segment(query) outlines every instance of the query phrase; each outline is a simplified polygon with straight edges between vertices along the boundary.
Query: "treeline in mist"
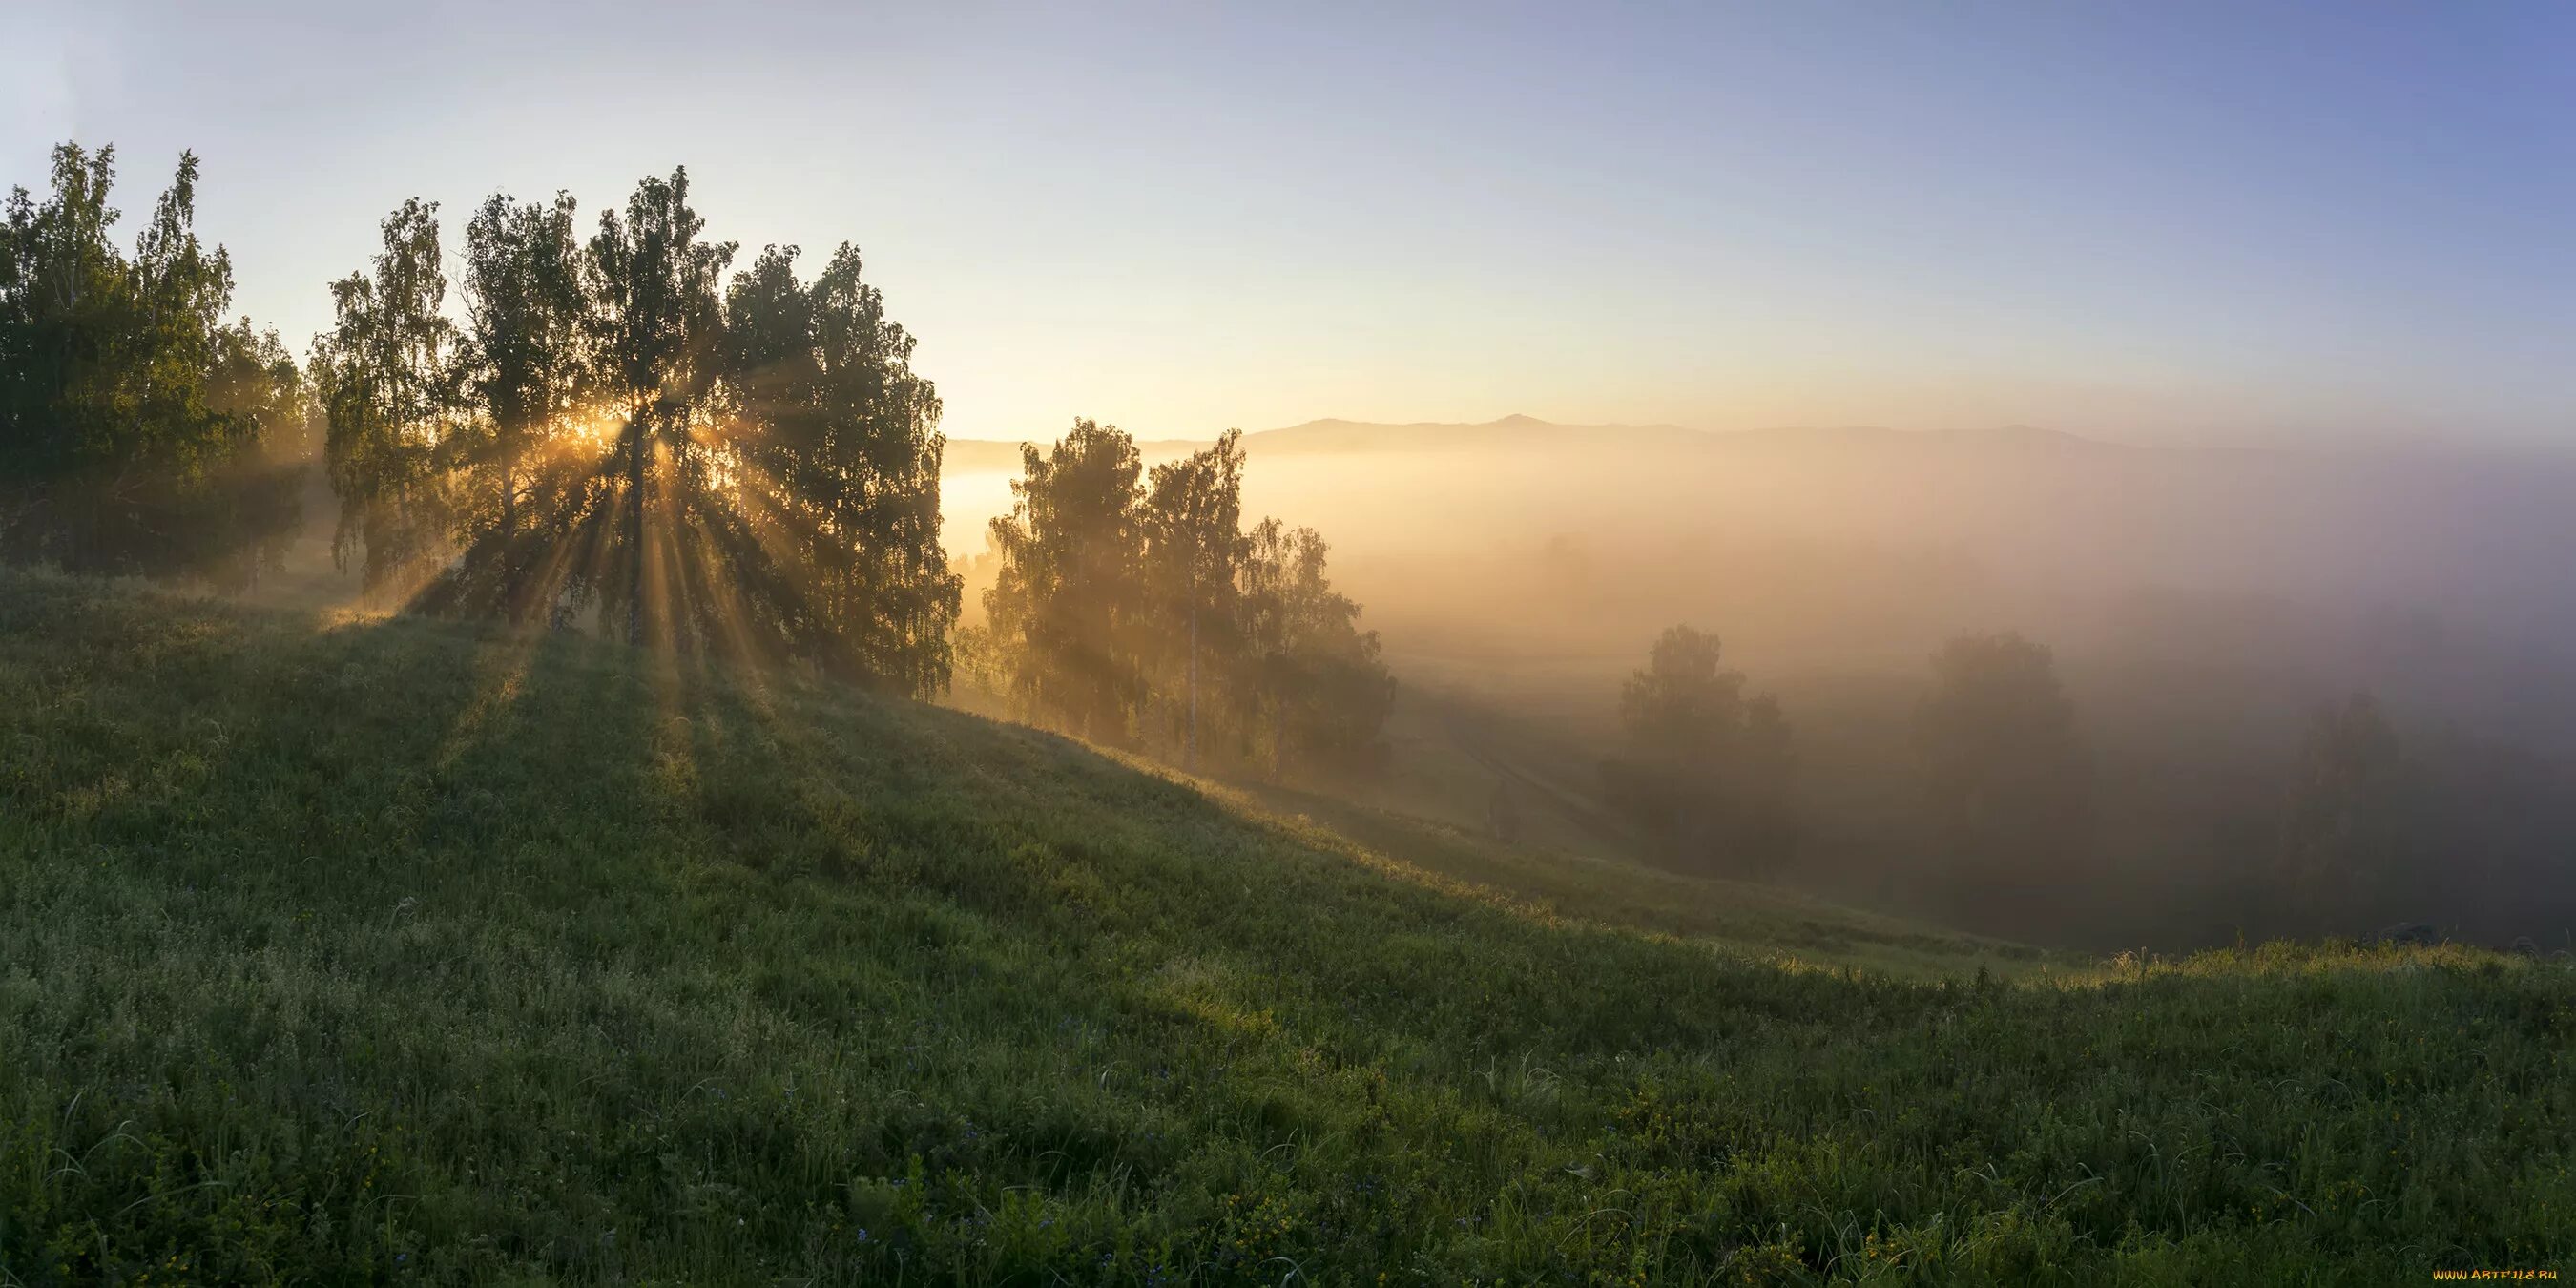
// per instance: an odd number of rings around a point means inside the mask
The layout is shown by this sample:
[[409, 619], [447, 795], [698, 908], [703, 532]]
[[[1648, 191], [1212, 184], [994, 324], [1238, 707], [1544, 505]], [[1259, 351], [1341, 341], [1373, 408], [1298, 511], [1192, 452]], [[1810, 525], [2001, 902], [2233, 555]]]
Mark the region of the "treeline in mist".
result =
[[246, 584], [275, 561], [302, 521], [297, 484], [308, 443], [308, 404], [300, 372], [275, 335], [244, 319], [226, 320], [234, 289], [231, 261], [220, 247], [208, 251], [193, 229], [198, 161], [186, 154], [128, 254], [112, 239], [114, 150], [63, 145], [52, 154], [52, 192], [40, 202], [22, 187], [11, 193], [0, 230], [0, 557], [98, 574], [196, 578], [229, 588]]
[[[1918, 864], [1945, 888], [1973, 903], [2029, 888], [2082, 853], [2089, 830], [2090, 773], [2073, 712], [2047, 648], [2008, 633], [1958, 637], [1938, 650], [1910, 732], [1919, 774]], [[1666, 630], [1653, 644], [1647, 665], [1624, 682], [1617, 707], [1622, 746], [1601, 765], [1602, 795], [1672, 867], [1738, 877], [1779, 876], [1795, 862], [1803, 833], [1792, 725], [1776, 695], [1747, 695], [1744, 674], [1722, 668], [1719, 637], [1683, 624]]]
[[2449, 935], [2557, 948], [2576, 905], [2576, 876], [2563, 853], [2576, 813], [2548, 762], [2516, 748], [2432, 727], [2409, 737], [2369, 691], [2317, 706], [2282, 732], [2277, 762], [2264, 766], [2210, 732], [2203, 747], [2157, 746], [2156, 755], [2204, 761], [2207, 772], [2181, 792], [2140, 781], [2134, 749], [2109, 767], [2048, 647], [2010, 633], [1957, 636], [1934, 652], [1910, 704], [1887, 709], [1858, 736], [1901, 745], [1895, 807], [1870, 820], [1882, 789], [1849, 764], [1797, 755], [1790, 713], [1775, 695], [1748, 695], [1743, 674], [1720, 668], [1717, 637], [1680, 625], [1664, 632], [1619, 694], [1617, 749], [1600, 763], [1601, 798], [1642, 842], [1642, 854], [1667, 867], [1710, 875], [1783, 879], [1980, 929], [2053, 943], [2215, 943], [2235, 939]]
[[2441, 727], [2405, 728], [2366, 690], [2315, 708], [2304, 720], [2276, 802], [2255, 802], [2233, 836], [2217, 828], [2209, 853], [2223, 866], [2209, 875], [2221, 901], [2241, 908], [2245, 931], [2259, 936], [2348, 934], [2410, 922], [2529, 948], [2571, 949], [2566, 927], [2576, 922], [2576, 864], [2569, 863], [2568, 838], [2576, 833], [2576, 806], [2562, 774], [2526, 750]]
[[990, 524], [999, 569], [984, 599], [989, 621], [969, 634], [970, 670], [1020, 717], [1098, 741], [1133, 744], [1275, 775], [1359, 768], [1374, 754], [1394, 695], [1375, 632], [1358, 629], [1359, 606], [1328, 581], [1325, 542], [1312, 528], [1287, 529], [1275, 518], [1242, 528], [1243, 453], [1239, 434], [1230, 431], [1212, 447], [1144, 471], [1132, 437], [1114, 427], [1081, 420], [1046, 452], [1025, 444], [1013, 510]]

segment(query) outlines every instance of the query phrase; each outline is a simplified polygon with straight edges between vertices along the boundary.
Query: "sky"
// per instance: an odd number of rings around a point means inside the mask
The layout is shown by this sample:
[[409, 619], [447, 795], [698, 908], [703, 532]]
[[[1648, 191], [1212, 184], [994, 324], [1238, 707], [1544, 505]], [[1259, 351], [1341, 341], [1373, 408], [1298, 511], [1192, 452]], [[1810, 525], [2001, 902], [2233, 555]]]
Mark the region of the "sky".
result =
[[2567, 444], [2576, 428], [2576, 7], [2562, 3], [1978, 3], [1158, 5], [508, 3], [451, 5], [6, 3], [0, 58], [0, 182], [41, 186], [52, 143], [116, 144], [129, 234], [185, 147], [203, 158], [198, 227], [234, 254], [240, 309], [301, 345], [330, 321], [327, 282], [365, 264], [384, 213], [414, 195], [461, 216], [488, 193], [575, 194], [589, 219], [644, 177], [685, 163], [714, 237], [804, 246], [809, 268], [852, 241], [943, 395], [952, 437], [1052, 437], [1079, 414], [1158, 438], [1317, 419], [1674, 423], [1717, 429], [1812, 424], [1938, 429], [2027, 424], [2137, 442]]

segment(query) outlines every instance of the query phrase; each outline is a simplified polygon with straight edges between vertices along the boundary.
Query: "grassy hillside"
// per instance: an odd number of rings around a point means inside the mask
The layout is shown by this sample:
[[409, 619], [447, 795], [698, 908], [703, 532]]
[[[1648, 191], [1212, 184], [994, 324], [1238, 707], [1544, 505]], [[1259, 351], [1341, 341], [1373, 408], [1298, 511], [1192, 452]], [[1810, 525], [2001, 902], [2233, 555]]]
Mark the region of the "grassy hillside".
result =
[[584, 643], [238, 610], [42, 577], [0, 575], [0, 1283], [237, 1281], [983, 1283], [2410, 1282], [2438, 1267], [2576, 1267], [2575, 992], [2566, 969], [2450, 950], [2269, 952], [2078, 969], [1802, 902], [1595, 863], [1579, 870], [1385, 816], [1348, 815], [1357, 841], [1013, 727], [781, 678], [730, 680]]

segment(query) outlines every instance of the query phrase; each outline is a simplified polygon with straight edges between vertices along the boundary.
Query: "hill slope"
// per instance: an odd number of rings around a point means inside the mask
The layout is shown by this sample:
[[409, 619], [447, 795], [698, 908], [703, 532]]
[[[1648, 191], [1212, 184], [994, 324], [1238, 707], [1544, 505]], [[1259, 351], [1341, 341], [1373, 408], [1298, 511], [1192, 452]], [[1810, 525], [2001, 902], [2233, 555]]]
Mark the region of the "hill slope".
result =
[[2265, 955], [1967, 982], [1990, 948], [1811, 909], [1827, 940], [1893, 969], [1832, 969], [1714, 939], [1673, 908], [1726, 890], [1601, 868], [1598, 888], [1559, 882], [1558, 909], [1660, 909], [1654, 931], [1571, 916], [1509, 890], [1539, 869], [1453, 836], [1402, 861], [1026, 730], [777, 677], [726, 679], [572, 640], [530, 641], [410, 622], [314, 621], [0, 573], [0, 1283], [322, 1280], [1047, 1283], [1992, 1281], [2390, 1282], [2440, 1266], [2569, 1266], [2576, 1092], [2566, 971], [2457, 952]]

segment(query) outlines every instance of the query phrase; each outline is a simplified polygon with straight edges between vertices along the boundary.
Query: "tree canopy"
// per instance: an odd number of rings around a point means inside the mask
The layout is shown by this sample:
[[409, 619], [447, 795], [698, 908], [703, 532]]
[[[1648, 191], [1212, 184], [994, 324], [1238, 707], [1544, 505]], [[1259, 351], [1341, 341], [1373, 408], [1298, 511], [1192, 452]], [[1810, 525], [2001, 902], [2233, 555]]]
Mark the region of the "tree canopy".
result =
[[1146, 690], [1139, 650], [1145, 618], [1138, 454], [1128, 434], [1079, 418], [1048, 452], [1023, 444], [1023, 477], [1013, 482], [1014, 509], [990, 524], [991, 541], [1001, 560], [998, 579], [985, 598], [1003, 692], [1025, 715], [1093, 740], [1120, 742], [1128, 739], [1130, 716]]
[[2313, 712], [2304, 731], [2281, 818], [2281, 844], [2274, 877], [2275, 916], [2310, 934], [2337, 929], [2350, 934], [2371, 918], [2404, 912], [2417, 856], [2412, 841], [2421, 795], [2395, 732], [2374, 695], [2359, 692]]
[[802, 660], [925, 696], [946, 687], [960, 588], [938, 543], [939, 396], [910, 366], [915, 340], [889, 316], [855, 249], [844, 244], [809, 284], [797, 276], [798, 248], [772, 246], [727, 279], [738, 246], [707, 239], [684, 170], [646, 179], [582, 241], [570, 195], [530, 204], [496, 193], [465, 226], [461, 321], [451, 315], [437, 205], [412, 200], [383, 221], [383, 248], [366, 269], [334, 284], [336, 325], [316, 341], [310, 368], [327, 417], [332, 478], [342, 504], [338, 551], [361, 564], [368, 585], [433, 612], [570, 620], [584, 613], [628, 640], [765, 660]]
[[1976, 894], [2020, 885], [2081, 860], [2090, 838], [2090, 774], [2072, 703], [2059, 682], [2051, 650], [2014, 633], [1962, 636], [1946, 643], [1932, 658], [1932, 687], [1917, 710], [1915, 734], [1933, 832], [1963, 890]]
[[1788, 858], [1797, 837], [1787, 790], [1792, 769], [1790, 730], [1776, 698], [1745, 695], [1743, 674], [1722, 668], [1720, 639], [1686, 624], [1665, 630], [1652, 645], [1648, 662], [1623, 685], [1619, 713], [1625, 746], [1602, 766], [1607, 795], [1654, 838], [1678, 866], [1743, 875], [1767, 875]]
[[186, 153], [128, 255], [110, 237], [121, 213], [110, 205], [115, 149], [54, 148], [51, 191], [41, 202], [24, 188], [13, 189], [0, 224], [0, 557], [51, 562], [75, 571], [200, 579], [237, 587], [273, 565], [299, 522], [297, 493], [306, 428], [305, 394], [297, 369], [273, 333], [242, 319], [226, 322], [234, 287], [229, 255], [203, 244], [193, 228], [198, 158]]
[[1342, 769], [1365, 763], [1374, 752], [1394, 694], [1374, 632], [1358, 629], [1359, 606], [1331, 586], [1321, 534], [1266, 518], [1247, 531], [1241, 527], [1241, 435], [1230, 431], [1211, 447], [1145, 472], [1131, 437], [1116, 428], [1081, 419], [1047, 451], [1025, 444], [1013, 511], [990, 525], [999, 567], [979, 640], [988, 683], [1023, 717], [1098, 741], [1174, 747], [1187, 759], [1209, 747], [1229, 762], [1277, 774], [1299, 768]]

